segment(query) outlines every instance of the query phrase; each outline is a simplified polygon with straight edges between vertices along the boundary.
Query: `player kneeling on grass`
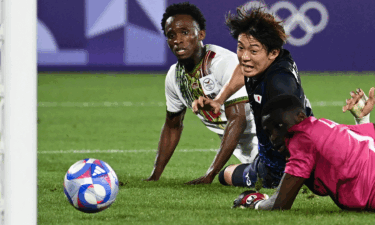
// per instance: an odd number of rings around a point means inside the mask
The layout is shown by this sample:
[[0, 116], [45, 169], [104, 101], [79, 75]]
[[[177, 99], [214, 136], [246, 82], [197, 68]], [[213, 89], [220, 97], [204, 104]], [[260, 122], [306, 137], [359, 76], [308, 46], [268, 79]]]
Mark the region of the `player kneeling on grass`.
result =
[[[204, 96], [213, 100], [230, 78], [238, 63], [236, 54], [219, 46], [213, 45], [203, 45], [203, 41], [206, 35], [204, 17], [199, 9], [195, 5], [185, 2], [168, 6], [162, 18], [162, 27], [169, 47], [177, 59], [177, 63], [171, 66], [166, 77], [165, 88], [167, 111], [165, 123], [162, 129], [153, 171], [147, 181], [158, 181], [178, 144], [183, 130], [183, 121], [187, 108], [192, 108], [192, 102]], [[186, 183], [188, 184], [210, 184], [233, 154], [243, 163], [249, 163], [253, 162], [258, 152], [258, 141], [255, 130], [254, 116], [251, 112], [245, 87], [243, 87], [229, 97], [217, 113], [213, 113], [209, 110], [201, 110], [196, 114], [208, 129], [218, 134], [221, 140], [220, 148], [207, 171], [203, 176]]]
[[[287, 159], [285, 171], [279, 186], [275, 194], [269, 198], [259, 193], [253, 193], [245, 194], [237, 199], [237, 205], [258, 209], [268, 210], [275, 209], [290, 209], [303, 183], [307, 186], [316, 194], [322, 196], [329, 195], [340, 208], [351, 210], [364, 210], [375, 211], [375, 124], [371, 123], [356, 125], [342, 125], [326, 119], [317, 119], [313, 117], [307, 117], [303, 106], [295, 96], [287, 95], [280, 95], [269, 101], [262, 111], [262, 124], [271, 141]], [[374, 88], [372, 88], [367, 101], [362, 111], [364, 116], [371, 111], [375, 103], [374, 96]]]

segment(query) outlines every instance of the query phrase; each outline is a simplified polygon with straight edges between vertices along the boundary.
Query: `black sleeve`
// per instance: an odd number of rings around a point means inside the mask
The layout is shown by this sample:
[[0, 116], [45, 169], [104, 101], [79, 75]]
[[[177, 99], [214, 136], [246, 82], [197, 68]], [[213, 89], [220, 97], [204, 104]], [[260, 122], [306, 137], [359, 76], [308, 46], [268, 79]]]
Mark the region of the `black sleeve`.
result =
[[295, 76], [290, 72], [286, 71], [282, 71], [277, 73], [271, 77], [270, 78], [267, 82], [267, 91], [268, 99], [270, 99], [278, 95], [285, 94], [294, 95], [300, 98], [299, 93], [299, 85]]

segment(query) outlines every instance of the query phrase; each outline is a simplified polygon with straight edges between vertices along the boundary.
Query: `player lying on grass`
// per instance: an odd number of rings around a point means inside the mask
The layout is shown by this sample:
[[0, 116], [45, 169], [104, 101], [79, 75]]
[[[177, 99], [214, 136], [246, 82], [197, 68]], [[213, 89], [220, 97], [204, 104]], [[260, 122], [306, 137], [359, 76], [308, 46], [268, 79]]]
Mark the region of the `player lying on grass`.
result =
[[[286, 35], [280, 21], [276, 21], [274, 16], [259, 8], [248, 11], [244, 7], [239, 7], [236, 14], [229, 13], [226, 22], [230, 30], [232, 35], [237, 41], [237, 55], [240, 63], [233, 74], [230, 80], [214, 100], [202, 97], [193, 103], [193, 110], [198, 113], [200, 109], [212, 110], [216, 113], [228, 97], [240, 88], [246, 87], [251, 107], [255, 118], [256, 130], [259, 143], [259, 155], [253, 163], [231, 165], [219, 173], [219, 182], [225, 185], [229, 185], [249, 187], [254, 187], [259, 176], [263, 181], [263, 187], [268, 188], [276, 188], [280, 182], [285, 166], [285, 159], [272, 144], [263, 130], [261, 124], [261, 112], [265, 104], [274, 97], [281, 94], [288, 94], [296, 96], [304, 107], [307, 116], [313, 115], [310, 104], [304, 93], [296, 65], [289, 51], [282, 48], [286, 40]], [[224, 176], [227, 173], [233, 173], [235, 178], [228, 183]]]
[[[279, 209], [290, 209], [299, 191], [303, 184], [307, 185], [313, 193], [322, 196], [329, 195], [340, 208], [350, 210], [364, 210], [375, 211], [375, 124], [371, 123], [356, 125], [342, 125], [326, 119], [317, 119], [313, 117], [307, 117], [303, 106], [295, 96], [287, 95], [280, 95], [269, 101], [262, 111], [262, 121], [263, 127], [273, 144], [287, 160], [285, 172], [278, 188], [274, 195], [267, 199], [261, 193], [246, 193], [235, 200], [235, 206], [241, 206], [264, 210]], [[374, 88], [371, 88], [367, 103], [364, 108], [362, 116], [373, 109], [375, 103], [374, 94]]]
[[[183, 129], [183, 121], [186, 109], [192, 107], [192, 102], [202, 96], [209, 98], [214, 98], [231, 76], [238, 63], [235, 53], [215, 45], [203, 45], [203, 41], [206, 35], [205, 28], [205, 20], [200, 10], [194, 5], [187, 3], [180, 3], [169, 6], [163, 16], [161, 24], [169, 47], [177, 58], [177, 63], [172, 65], [166, 76], [165, 87], [167, 106], [166, 120], [161, 133], [158, 149], [153, 171], [147, 181], [155, 181], [159, 179], [165, 167], [173, 154], [178, 143]], [[232, 95], [215, 114], [210, 111], [200, 110], [198, 116], [208, 129], [218, 134], [222, 141], [218, 152], [211, 165], [204, 176], [187, 183], [190, 184], [211, 183], [215, 177], [233, 154], [243, 163], [248, 163], [253, 161], [258, 152], [258, 143], [255, 131], [254, 118], [251, 113], [245, 88], [244, 87]]]
[[[361, 89], [357, 89], [356, 93], [355, 91], [350, 92], [351, 98], [346, 100], [346, 104], [343, 108], [343, 112], [350, 111], [354, 117], [356, 124], [370, 123], [370, 112], [372, 108], [371, 105], [372, 101], [368, 101], [368, 98]], [[230, 184], [234, 184], [244, 182], [248, 178], [248, 173], [244, 173], [242, 164], [238, 164], [234, 165], [231, 165], [227, 167], [228, 168], [224, 170], [220, 173], [223, 173], [224, 181], [223, 183]], [[370, 88], [370, 97], [372, 90]], [[368, 103], [371, 106], [367, 106]]]

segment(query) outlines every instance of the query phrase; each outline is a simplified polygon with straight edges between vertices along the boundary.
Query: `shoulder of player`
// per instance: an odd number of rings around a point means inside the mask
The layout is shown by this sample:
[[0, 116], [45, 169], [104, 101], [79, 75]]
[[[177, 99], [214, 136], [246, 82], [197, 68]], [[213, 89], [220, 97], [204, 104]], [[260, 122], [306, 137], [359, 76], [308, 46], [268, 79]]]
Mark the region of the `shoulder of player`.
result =
[[238, 63], [238, 59], [236, 54], [233, 52], [225, 48], [215, 45], [208, 45], [207, 51], [208, 50], [214, 52], [215, 54], [214, 58], [212, 60], [212, 64], [217, 63], [227, 62], [233, 61]]
[[229, 70], [233, 69], [233, 71], [238, 64], [238, 60], [237, 55], [229, 50], [226, 49], [219, 46], [214, 45], [210, 45], [208, 49], [216, 53], [210, 64], [209, 68], [209, 72], [214, 75], [216, 79], [221, 80], [223, 75], [228, 74], [226, 73], [232, 74], [232, 71]]
[[294, 125], [287, 131], [290, 132], [289, 144], [296, 143], [306, 143], [310, 142], [311, 143], [313, 142], [311, 134], [313, 133], [316, 128], [316, 123], [318, 120], [314, 117], [312, 116], [307, 118], [298, 124]]
[[295, 63], [290, 54], [289, 51], [288, 51], [284, 49], [280, 56], [276, 59], [276, 61], [272, 64], [268, 70], [268, 73], [272, 74], [282, 72], [287, 73], [291, 73], [293, 76], [293, 72], [295, 65]]
[[171, 66], [168, 71], [166, 77], [166, 79], [171, 79], [169, 78], [175, 77], [176, 71], [176, 67], [177, 63], [176, 63], [172, 65]]
[[173, 64], [168, 71], [165, 78], [165, 88], [170, 88], [174, 87], [174, 85], [176, 78], [176, 67], [177, 63], [175, 64]]
[[298, 83], [299, 82], [297, 77], [296, 77], [292, 71], [286, 69], [280, 68], [278, 70], [270, 71], [267, 73], [265, 81], [270, 87], [279, 87], [280, 82], [281, 83], [288, 84], [293, 84], [294, 82]]
[[286, 145], [289, 151], [293, 152], [294, 151], [305, 151], [305, 149], [310, 149], [314, 144], [314, 143], [309, 134], [303, 131], [298, 131], [300, 132], [294, 132], [288, 140]]

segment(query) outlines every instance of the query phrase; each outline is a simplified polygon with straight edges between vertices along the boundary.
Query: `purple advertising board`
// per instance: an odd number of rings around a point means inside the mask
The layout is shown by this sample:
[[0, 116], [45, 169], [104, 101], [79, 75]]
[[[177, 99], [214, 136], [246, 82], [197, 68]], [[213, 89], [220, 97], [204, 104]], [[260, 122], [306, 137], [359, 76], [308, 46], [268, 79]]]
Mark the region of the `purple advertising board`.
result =
[[[177, 60], [166, 45], [166, 40], [162, 32], [160, 23], [166, 7], [171, 4], [181, 2], [177, 0], [68, 0], [60, 1], [38, 0], [38, 71], [165, 71]], [[375, 13], [375, 1], [369, 0], [356, 1], [352, 0], [323, 0], [317, 1], [299, 0], [287, 1], [267, 0], [267, 10], [271, 12], [284, 22], [284, 28], [289, 37], [284, 47], [291, 51], [300, 71], [374, 71], [374, 61]], [[249, 9], [263, 3], [259, 1], [229, 0], [191, 0], [190, 2], [197, 5], [203, 13], [207, 21], [207, 34], [204, 44], [215, 44], [236, 51], [236, 41], [231, 37], [225, 24], [225, 15], [230, 11], [234, 12], [237, 6], [244, 5]]]

